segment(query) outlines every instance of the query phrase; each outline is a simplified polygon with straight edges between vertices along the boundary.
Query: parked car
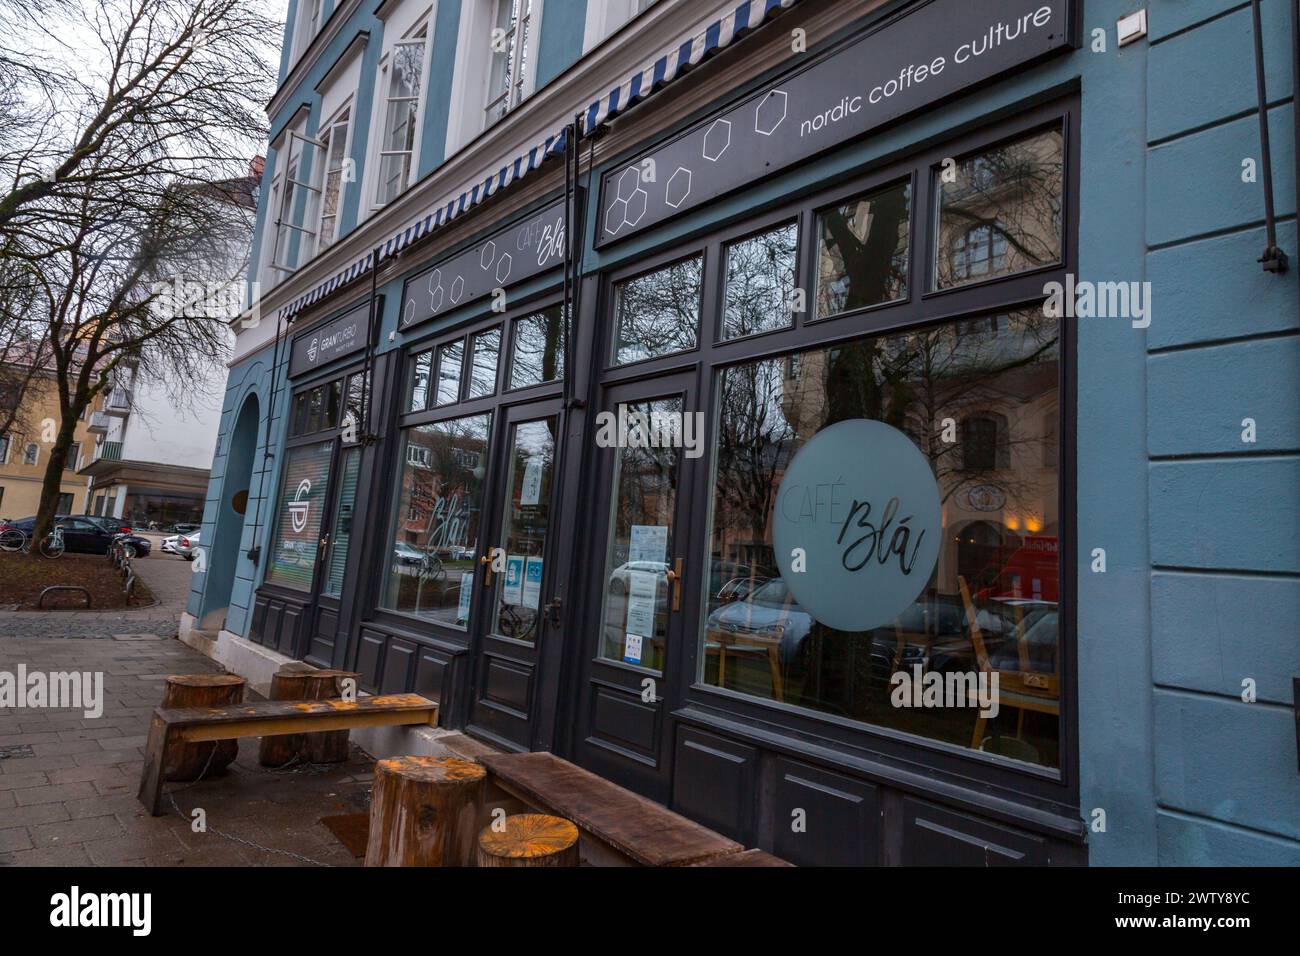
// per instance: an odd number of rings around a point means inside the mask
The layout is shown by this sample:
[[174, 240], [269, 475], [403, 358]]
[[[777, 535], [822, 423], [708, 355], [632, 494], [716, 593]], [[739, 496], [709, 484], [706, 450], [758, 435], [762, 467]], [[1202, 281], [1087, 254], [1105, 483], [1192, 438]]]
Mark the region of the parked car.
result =
[[186, 535], [199, 533], [201, 529], [201, 524], [191, 523], [176, 523], [173, 528], [177, 535]]
[[81, 514], [69, 516], [86, 520], [98, 525], [111, 534], [123, 533], [132, 534], [134, 529], [121, 519], [110, 516]]
[[706, 640], [724, 642], [735, 648], [737, 643], [751, 640], [756, 647], [765, 647], [776, 641], [779, 646], [779, 658], [783, 665], [792, 662], [815, 623], [812, 615], [797, 604], [783, 579], [778, 577], [767, 581], [740, 600], [734, 600], [714, 609], [706, 618]]
[[647, 572], [662, 576], [666, 579], [668, 565], [662, 562], [644, 561], [633, 561], [622, 564], [611, 573], [608, 586], [611, 594], [620, 595], [628, 592], [631, 572]]
[[178, 535], [176, 543], [174, 546], [176, 554], [188, 561], [193, 561], [195, 553], [201, 542], [199, 532], [194, 533]]
[[[63, 527], [65, 551], [77, 553], [106, 554], [110, 543], [119, 532], [117, 527], [109, 529], [82, 516], [55, 515], [54, 523]], [[125, 539], [138, 557], [146, 556], [151, 552], [152, 544], [147, 538], [128, 533]], [[0, 533], [14, 527], [31, 536], [35, 523], [35, 515], [0, 525]]]

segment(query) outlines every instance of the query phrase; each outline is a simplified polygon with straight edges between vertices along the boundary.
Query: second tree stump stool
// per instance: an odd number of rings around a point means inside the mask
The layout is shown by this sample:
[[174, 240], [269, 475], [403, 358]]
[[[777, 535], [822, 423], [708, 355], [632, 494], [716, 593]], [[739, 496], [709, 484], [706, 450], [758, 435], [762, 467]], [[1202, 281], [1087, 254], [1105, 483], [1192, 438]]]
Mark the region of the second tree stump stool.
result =
[[[345, 730], [271, 736], [262, 737], [259, 746], [259, 761], [263, 766], [282, 767], [298, 757], [310, 763], [331, 763], [347, 761], [349, 731]], [[346, 678], [359, 679], [359, 674], [343, 670], [317, 669], [301, 663], [285, 664], [272, 678], [269, 700], [323, 700], [342, 696], [341, 681]]]
[[473, 761], [458, 758], [412, 756], [381, 759], [375, 763], [365, 866], [468, 866], [472, 863], [476, 824], [486, 782], [486, 768]]
[[[200, 674], [196, 675], [172, 675], [167, 677], [162, 704], [162, 708], [219, 707], [242, 704], [246, 681], [243, 677], [229, 674]], [[189, 781], [221, 774], [238, 754], [238, 740], [230, 739], [192, 743], [178, 742], [169, 743], [163, 759], [163, 779], [170, 781]]]
[[478, 840], [477, 866], [498, 868], [507, 867], [575, 867], [579, 865], [579, 831], [573, 823], [560, 817], [540, 814], [517, 814], [505, 818], [502, 828], [498, 831], [490, 824], [482, 830]]

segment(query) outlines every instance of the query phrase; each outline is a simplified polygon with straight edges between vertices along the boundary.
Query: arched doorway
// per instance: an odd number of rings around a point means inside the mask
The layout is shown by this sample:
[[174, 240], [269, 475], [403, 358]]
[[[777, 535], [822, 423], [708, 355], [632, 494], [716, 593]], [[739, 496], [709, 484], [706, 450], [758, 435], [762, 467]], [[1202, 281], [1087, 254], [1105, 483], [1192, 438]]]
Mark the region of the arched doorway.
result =
[[252, 469], [257, 442], [259, 422], [259, 403], [256, 395], [250, 395], [244, 402], [233, 429], [226, 455], [225, 474], [222, 484], [213, 538], [206, 548], [206, 582], [199, 625], [207, 630], [216, 630], [224, 626], [233, 586], [247, 509]]

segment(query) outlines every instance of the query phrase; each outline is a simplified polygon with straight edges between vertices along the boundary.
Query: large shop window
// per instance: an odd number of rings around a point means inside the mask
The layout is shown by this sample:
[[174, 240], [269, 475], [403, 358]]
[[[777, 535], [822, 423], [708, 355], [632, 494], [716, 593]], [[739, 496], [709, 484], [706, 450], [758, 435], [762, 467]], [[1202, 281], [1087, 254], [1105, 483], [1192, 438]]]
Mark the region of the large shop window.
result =
[[388, 610], [415, 615], [452, 628], [465, 629], [468, 624], [481, 522], [481, 509], [491, 421], [491, 415], [477, 415], [405, 428], [403, 434], [394, 521], [384, 579], [382, 606]]
[[1062, 207], [1064, 167], [1064, 139], [1059, 127], [1021, 138], [959, 161], [950, 171], [936, 170], [938, 201], [934, 281], [935, 289], [946, 289], [1057, 264], [1062, 258]]
[[267, 583], [302, 591], [310, 591], [322, 535], [321, 528], [334, 442], [330, 440], [291, 448], [286, 455], [271, 561], [266, 574]]
[[[731, 691], [1050, 767], [1060, 767], [1059, 533], [1057, 444], [1059, 327], [1057, 321], [1027, 310], [979, 322], [953, 323], [858, 339], [834, 346], [731, 366], [720, 372], [706, 586], [698, 662], [701, 682]], [[916, 463], [918, 481], [933, 498], [938, 527], [920, 528], [910, 513], [909, 490], [892, 490], [893, 500], [843, 500], [841, 473], [808, 475], [809, 460], [836, 469], [838, 451], [822, 441], [822, 456], [796, 457], [820, 432], [845, 423], [880, 440], [871, 455], [900, 454]], [[635, 524], [664, 523], [675, 485], [671, 463], [651, 453], [626, 451], [616, 487], [618, 542], [626, 543]], [[889, 580], [903, 580], [924, 536], [934, 563], [924, 567], [929, 582], [907, 579], [915, 600], [897, 609], [886, 593], [881, 623], [862, 629], [837, 629], [834, 603], [844, 600], [858, 607]], [[809, 550], [803, 572], [780, 560], [778, 509], [793, 521], [824, 508], [831, 534], [822, 553]], [[838, 563], [853, 576], [852, 596], [810, 609], [796, 599], [796, 573], [815, 575], [822, 560]], [[977, 706], [925, 706], [926, 696], [899, 698], [900, 673], [921, 688], [939, 683], [973, 702], [996, 676], [1001, 701], [996, 716]], [[603, 651], [616, 656], [624, 623], [603, 628]], [[616, 547], [608, 575], [630, 558]]]

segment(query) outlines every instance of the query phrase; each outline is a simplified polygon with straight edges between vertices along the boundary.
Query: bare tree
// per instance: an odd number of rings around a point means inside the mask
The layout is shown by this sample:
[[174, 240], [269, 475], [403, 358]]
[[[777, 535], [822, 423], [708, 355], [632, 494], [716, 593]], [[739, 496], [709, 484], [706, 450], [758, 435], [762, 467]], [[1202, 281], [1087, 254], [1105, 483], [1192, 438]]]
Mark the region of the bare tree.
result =
[[261, 13], [260, 0], [87, 0], [68, 15], [73, 30], [94, 38], [91, 51], [47, 89], [51, 108], [38, 124], [16, 127], [27, 135], [0, 148], [0, 348], [12, 342], [11, 359], [24, 347], [35, 363], [7, 362], [8, 375], [29, 384], [34, 374], [50, 375], [55, 386], [59, 418], [45, 463], [41, 503], [33, 533], [39, 541], [50, 529], [77, 420], [104, 390], [125, 380], [124, 369], [180, 384], [220, 360], [228, 348], [230, 320], [245, 303], [242, 292], [255, 204], [248, 160], [265, 139], [261, 108], [274, 84], [270, 55], [279, 27]]

